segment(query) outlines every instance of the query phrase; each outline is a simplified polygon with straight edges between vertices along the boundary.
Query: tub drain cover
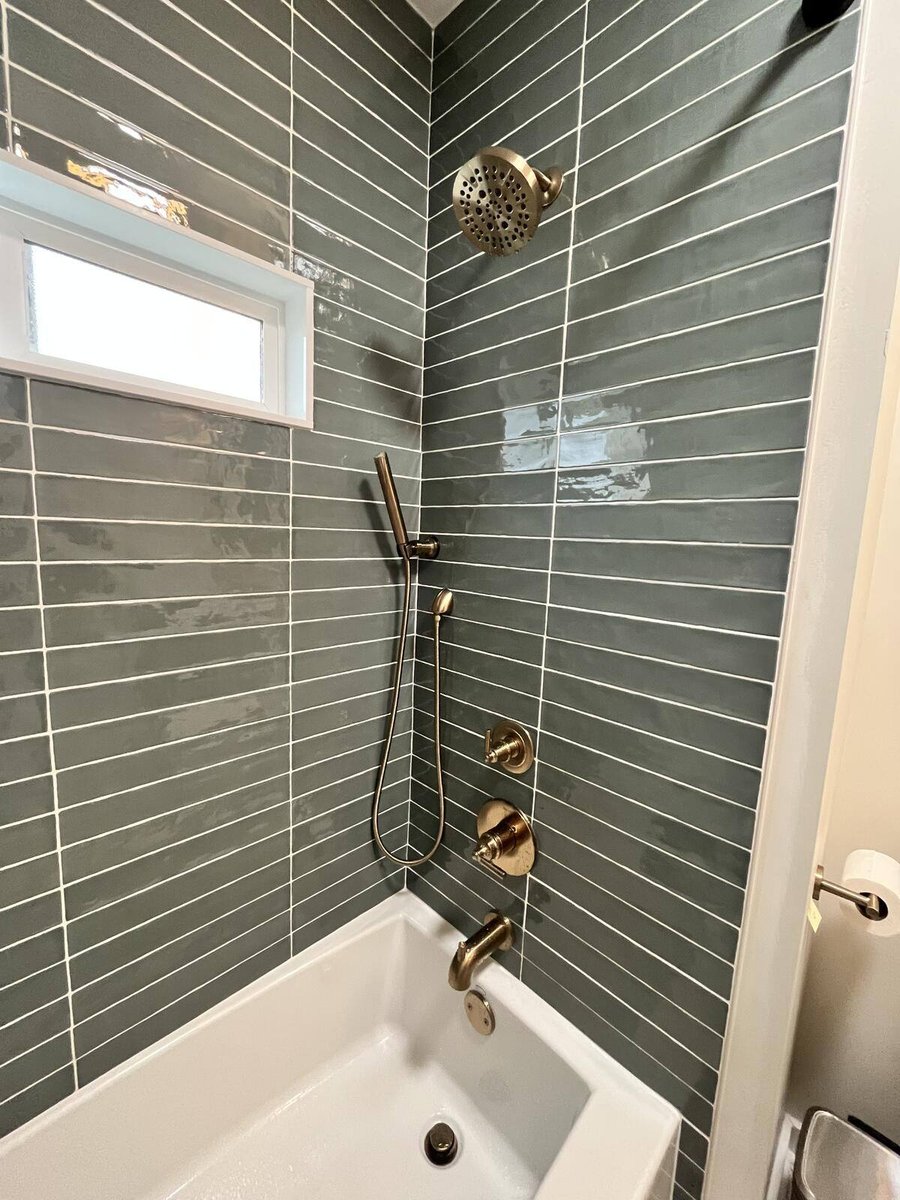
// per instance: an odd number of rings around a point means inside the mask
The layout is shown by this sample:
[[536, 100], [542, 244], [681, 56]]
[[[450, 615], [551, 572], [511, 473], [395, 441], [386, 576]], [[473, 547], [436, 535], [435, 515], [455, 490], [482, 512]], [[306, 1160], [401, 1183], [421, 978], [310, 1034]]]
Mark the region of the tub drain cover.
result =
[[442, 1166], [450, 1164], [456, 1156], [458, 1149], [458, 1140], [454, 1131], [449, 1125], [443, 1122], [439, 1122], [432, 1127], [426, 1136], [424, 1146], [426, 1157], [435, 1165]]

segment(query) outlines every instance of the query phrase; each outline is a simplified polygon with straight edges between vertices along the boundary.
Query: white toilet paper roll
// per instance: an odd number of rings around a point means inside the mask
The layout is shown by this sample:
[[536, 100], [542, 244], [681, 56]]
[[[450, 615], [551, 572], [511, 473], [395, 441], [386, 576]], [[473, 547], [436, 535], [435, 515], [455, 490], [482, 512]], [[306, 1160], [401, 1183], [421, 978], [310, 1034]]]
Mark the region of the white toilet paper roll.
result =
[[867, 892], [878, 896], [887, 904], [888, 914], [882, 921], [860, 920], [859, 913], [850, 905], [845, 906], [846, 912], [863, 926], [867, 932], [877, 937], [889, 937], [900, 934], [900, 863], [885, 854], [871, 850], [861, 849], [852, 852], [846, 859], [842, 880], [844, 886], [857, 892]]

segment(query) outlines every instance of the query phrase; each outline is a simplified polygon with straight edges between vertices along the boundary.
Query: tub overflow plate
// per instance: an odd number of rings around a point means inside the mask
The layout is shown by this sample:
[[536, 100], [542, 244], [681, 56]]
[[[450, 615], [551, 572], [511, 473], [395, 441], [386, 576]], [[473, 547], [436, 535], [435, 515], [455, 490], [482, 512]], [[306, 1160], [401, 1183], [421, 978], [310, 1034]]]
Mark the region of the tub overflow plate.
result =
[[464, 1003], [467, 1016], [470, 1023], [477, 1033], [487, 1036], [493, 1033], [496, 1025], [494, 1012], [488, 1000], [480, 991], [473, 989], [467, 993]]

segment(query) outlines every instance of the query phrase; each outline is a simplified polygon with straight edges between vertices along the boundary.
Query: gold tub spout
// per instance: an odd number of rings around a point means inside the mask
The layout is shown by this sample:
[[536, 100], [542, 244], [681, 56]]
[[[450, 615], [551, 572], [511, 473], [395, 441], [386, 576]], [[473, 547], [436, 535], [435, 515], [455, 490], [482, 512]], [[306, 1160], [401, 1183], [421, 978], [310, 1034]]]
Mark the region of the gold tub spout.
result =
[[451, 987], [459, 991], [469, 991], [473, 974], [478, 965], [489, 958], [496, 952], [510, 949], [514, 941], [514, 927], [508, 917], [495, 911], [490, 911], [485, 918], [485, 924], [471, 937], [465, 941], [460, 942], [449, 969], [448, 980]]

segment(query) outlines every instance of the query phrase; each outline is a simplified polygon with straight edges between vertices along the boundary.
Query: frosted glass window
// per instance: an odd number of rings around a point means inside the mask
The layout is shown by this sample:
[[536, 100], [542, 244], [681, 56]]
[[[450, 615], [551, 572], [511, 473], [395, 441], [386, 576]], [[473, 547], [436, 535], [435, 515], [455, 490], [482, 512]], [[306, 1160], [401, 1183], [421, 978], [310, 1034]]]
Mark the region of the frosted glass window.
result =
[[207, 392], [258, 405], [263, 404], [263, 321], [250, 316], [35, 243], [27, 243], [30, 349], [42, 355]]

